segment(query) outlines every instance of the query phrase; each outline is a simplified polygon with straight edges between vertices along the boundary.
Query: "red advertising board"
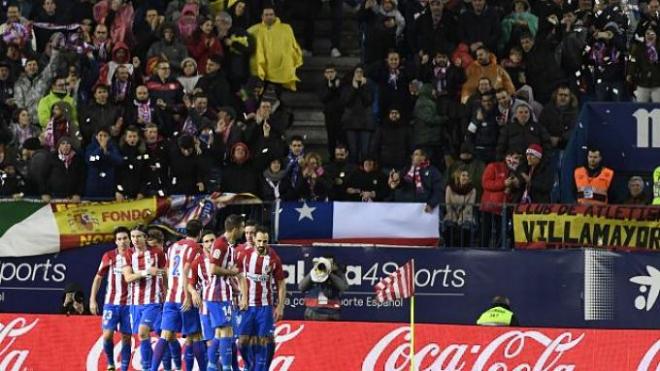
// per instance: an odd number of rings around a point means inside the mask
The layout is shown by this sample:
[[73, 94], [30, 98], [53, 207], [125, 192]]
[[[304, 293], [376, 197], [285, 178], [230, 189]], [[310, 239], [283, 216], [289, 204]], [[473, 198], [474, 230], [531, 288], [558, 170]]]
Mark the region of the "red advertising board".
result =
[[[523, 328], [499, 328], [446, 325], [417, 325], [416, 330], [416, 345], [415, 364], [417, 370], [486, 370], [490, 371], [519, 370], [627, 370], [650, 371], [660, 370], [660, 330], [541, 329]], [[359, 323], [281, 322], [277, 328], [277, 350], [271, 370], [339, 370], [344, 371], [409, 370], [409, 327], [403, 324]], [[44, 315], [0, 314], [0, 370], [8, 371], [73, 370], [106, 370], [100, 335], [100, 317], [69, 317]], [[139, 348], [134, 347], [132, 366], [139, 370]], [[120, 355], [118, 346], [115, 355]]]

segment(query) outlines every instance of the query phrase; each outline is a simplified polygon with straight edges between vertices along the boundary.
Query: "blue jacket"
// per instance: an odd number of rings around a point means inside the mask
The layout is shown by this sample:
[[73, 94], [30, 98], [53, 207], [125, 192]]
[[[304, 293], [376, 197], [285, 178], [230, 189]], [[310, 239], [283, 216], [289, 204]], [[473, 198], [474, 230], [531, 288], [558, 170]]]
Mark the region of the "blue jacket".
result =
[[96, 138], [93, 138], [92, 143], [87, 146], [84, 159], [87, 166], [87, 173], [84, 196], [86, 197], [105, 198], [114, 198], [116, 190], [116, 176], [118, 168], [122, 163], [122, 157], [117, 146], [109, 140], [107, 154], [102, 151]]

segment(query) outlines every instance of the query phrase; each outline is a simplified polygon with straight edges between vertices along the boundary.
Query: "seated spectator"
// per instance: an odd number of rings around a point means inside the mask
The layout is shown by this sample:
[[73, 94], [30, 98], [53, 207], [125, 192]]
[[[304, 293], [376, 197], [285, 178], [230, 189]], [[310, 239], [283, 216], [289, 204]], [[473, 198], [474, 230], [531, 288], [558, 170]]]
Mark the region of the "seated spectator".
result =
[[353, 69], [352, 73], [347, 74], [348, 79], [343, 85], [341, 96], [341, 102], [344, 107], [342, 119], [342, 127], [345, 132], [350, 155], [351, 162], [355, 163], [368, 154], [372, 133], [376, 127], [373, 112], [373, 89], [372, 82], [365, 77], [363, 67], [360, 64]]
[[651, 26], [645, 31], [644, 38], [644, 43], [633, 45], [628, 66], [628, 73], [626, 77], [627, 81], [636, 87], [634, 94], [637, 102], [642, 103], [646, 103], [651, 102], [656, 103], [660, 102], [660, 62], [658, 58], [658, 52], [660, 49], [660, 44], [658, 44], [656, 32]]
[[181, 64], [181, 69], [182, 73], [177, 79], [181, 84], [186, 95], [190, 95], [194, 94], [195, 88], [199, 80], [202, 76], [202, 73], [198, 73], [198, 66], [196, 61], [192, 58], [185, 58]]
[[391, 169], [400, 169], [404, 167], [407, 159], [413, 148], [413, 130], [409, 123], [402, 118], [400, 112], [395, 106], [388, 110], [388, 114], [382, 125], [376, 129], [372, 142], [372, 150], [369, 152], [375, 154], [382, 168], [388, 171]]
[[555, 90], [550, 102], [544, 108], [539, 118], [539, 124], [547, 130], [550, 136], [552, 148], [558, 150], [563, 150], [567, 145], [577, 121], [578, 109], [578, 99], [570, 90], [567, 86], [562, 85]]
[[397, 202], [424, 202], [424, 211], [430, 213], [444, 200], [442, 176], [438, 169], [429, 163], [429, 157], [427, 153], [424, 149], [416, 149], [411, 156], [411, 165], [408, 169], [404, 169], [402, 173], [393, 169], [389, 174], [388, 183], [391, 193], [388, 199]]
[[494, 84], [495, 88], [504, 88], [509, 94], [513, 94], [515, 89], [510, 77], [504, 68], [497, 64], [497, 60], [494, 54], [490, 53], [489, 49], [482, 46], [477, 49], [476, 54], [476, 60], [466, 68], [465, 72], [467, 80], [463, 86], [462, 93], [462, 102], [466, 102], [469, 97], [475, 92], [481, 78], [486, 77]]
[[154, 59], [161, 60], [166, 60], [175, 68], [177, 73], [181, 72], [179, 69], [184, 59], [188, 57], [188, 53], [186, 47], [178, 40], [176, 27], [171, 24], [163, 24], [160, 31], [161, 35], [160, 40], [152, 44], [147, 53], [147, 59], [150, 60]]
[[28, 108], [22, 108], [15, 111], [13, 120], [9, 127], [12, 134], [12, 138], [11, 145], [19, 149], [27, 139], [38, 137], [42, 129], [38, 126], [33, 124]]
[[346, 146], [340, 143], [334, 148], [334, 159], [325, 166], [325, 171], [327, 175], [332, 181], [332, 190], [330, 195], [330, 199], [336, 201], [346, 201], [346, 180], [357, 170], [356, 166], [348, 161], [349, 152]]
[[543, 158], [543, 150], [541, 146], [537, 144], [531, 144], [526, 151], [526, 155], [528, 168], [528, 172], [522, 172], [521, 175], [525, 181], [525, 190], [521, 199], [521, 203], [533, 203], [537, 204], [550, 203], [550, 193], [552, 189], [554, 172], [553, 166], [549, 162]]
[[498, 140], [497, 149], [497, 158], [504, 158], [505, 154], [514, 149], [519, 153], [523, 152], [531, 144], [540, 144], [545, 150], [551, 148], [550, 137], [546, 129], [532, 120], [530, 107], [524, 104], [517, 106], [514, 121], [501, 128]]
[[[498, 112], [495, 108], [495, 96], [491, 93], [482, 95], [480, 105], [475, 111], [469, 122], [465, 132], [465, 143], [470, 144], [474, 149], [475, 157], [484, 163], [489, 163], [496, 160], [496, 149], [500, 130], [500, 126], [497, 120]], [[474, 176], [473, 179], [479, 179]]]
[[168, 193], [172, 195], [191, 195], [204, 192], [203, 174], [201, 173], [198, 160], [195, 141], [193, 137], [189, 135], [183, 135], [170, 142], [168, 153], [169, 176]]
[[51, 151], [57, 150], [56, 145], [62, 137], [68, 137], [74, 147], [78, 148], [80, 144], [77, 137], [78, 129], [77, 125], [72, 120], [70, 115], [72, 110], [69, 104], [64, 101], [60, 101], [53, 104], [50, 117], [43, 133], [44, 137], [44, 146]]
[[447, 170], [447, 174], [454, 174], [459, 170], [467, 170], [472, 185], [476, 191], [477, 200], [480, 200], [483, 191], [481, 181], [476, 181], [482, 178], [485, 167], [485, 163], [474, 154], [474, 147], [465, 141], [460, 147], [459, 156], [457, 160], [453, 162]]
[[43, 182], [40, 186], [40, 191], [43, 202], [50, 202], [51, 198], [60, 199], [68, 199], [72, 202], [80, 202], [80, 198], [85, 187], [85, 162], [77, 153], [73, 148], [71, 140], [67, 137], [61, 137], [56, 145], [57, 151], [50, 154], [49, 160], [44, 168]]
[[277, 157], [271, 160], [267, 168], [262, 172], [261, 191], [261, 198], [264, 202], [281, 201], [292, 201], [296, 199], [296, 195], [294, 190], [291, 185], [290, 179], [286, 170], [283, 166], [283, 162], [281, 158]]
[[476, 226], [476, 219], [474, 213], [474, 207], [476, 206], [477, 192], [467, 169], [457, 168], [451, 175], [451, 180], [447, 186], [445, 192], [446, 213], [444, 218], [445, 232], [445, 241], [447, 246], [460, 247], [467, 247], [471, 245], [472, 241], [472, 232]]
[[638, 176], [634, 176], [629, 179], [628, 184], [628, 189], [629, 193], [623, 204], [630, 205], [650, 205], [651, 201], [650, 197], [644, 191], [644, 180]]
[[332, 185], [331, 180], [325, 172], [322, 166], [321, 156], [314, 152], [310, 152], [305, 155], [300, 176], [302, 179], [301, 183], [298, 189], [296, 190], [300, 199], [311, 201], [327, 201], [331, 191]]
[[238, 142], [232, 146], [230, 153], [230, 160], [223, 169], [222, 174], [221, 191], [229, 193], [247, 193], [255, 195], [259, 195], [260, 191], [260, 174], [257, 169], [262, 169], [260, 159], [256, 157], [252, 160], [248, 146], [241, 142]]
[[223, 55], [223, 48], [213, 30], [213, 20], [205, 18], [198, 23], [198, 27], [192, 34], [187, 43], [188, 54], [195, 59], [199, 68], [198, 72], [201, 74], [209, 72], [207, 70], [207, 61], [211, 55]]
[[413, 110], [412, 118], [413, 122], [413, 143], [416, 148], [424, 148], [426, 153], [430, 156], [429, 159], [436, 167], [444, 169], [444, 155], [447, 154], [445, 148], [446, 126], [448, 118], [439, 114], [437, 109], [433, 87], [429, 84], [424, 84], [421, 89]]
[[41, 127], [45, 128], [51, 118], [52, 108], [55, 103], [62, 101], [67, 103], [70, 108], [69, 116], [73, 123], [77, 120], [77, 116], [75, 102], [72, 97], [67, 94], [65, 77], [57, 76], [52, 82], [49, 94], [46, 95], [39, 100], [37, 111], [38, 111], [38, 120]]
[[87, 165], [87, 172], [84, 195], [88, 198], [111, 198], [115, 199], [116, 185], [116, 174], [123, 161], [118, 148], [111, 139], [110, 129], [104, 127], [97, 129], [93, 140], [87, 147], [85, 153], [85, 161]]
[[387, 177], [378, 169], [377, 160], [368, 156], [363, 161], [361, 166], [349, 176], [346, 182], [346, 201], [352, 201], [363, 202], [382, 201], [389, 193], [387, 183]]
[[296, 91], [296, 82], [300, 80], [296, 75], [296, 69], [302, 65], [302, 52], [289, 25], [281, 22], [276, 16], [274, 6], [268, 4], [262, 8], [262, 22], [249, 28], [248, 32], [255, 40], [255, 50], [250, 62], [251, 74], [262, 80], [277, 84], [287, 89]]
[[115, 198], [119, 201], [126, 199], [142, 199], [144, 196], [145, 165], [147, 159], [145, 159], [146, 148], [144, 143], [140, 137], [140, 129], [132, 125], [126, 128], [119, 144], [119, 151], [123, 159], [121, 166], [117, 168], [117, 185], [115, 193]]

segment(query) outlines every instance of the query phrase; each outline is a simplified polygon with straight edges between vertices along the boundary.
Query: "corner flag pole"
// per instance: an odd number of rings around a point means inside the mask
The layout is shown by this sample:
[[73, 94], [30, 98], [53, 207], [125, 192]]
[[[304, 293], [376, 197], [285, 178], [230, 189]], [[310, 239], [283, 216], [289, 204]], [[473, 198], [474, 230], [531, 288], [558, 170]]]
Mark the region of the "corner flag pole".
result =
[[414, 359], [415, 353], [415, 327], [414, 325], [415, 321], [414, 317], [415, 311], [415, 297], [414, 293], [415, 283], [415, 271], [414, 258], [412, 261], [412, 278], [413, 282], [412, 283], [413, 291], [410, 300], [410, 371], [415, 371], [415, 363]]

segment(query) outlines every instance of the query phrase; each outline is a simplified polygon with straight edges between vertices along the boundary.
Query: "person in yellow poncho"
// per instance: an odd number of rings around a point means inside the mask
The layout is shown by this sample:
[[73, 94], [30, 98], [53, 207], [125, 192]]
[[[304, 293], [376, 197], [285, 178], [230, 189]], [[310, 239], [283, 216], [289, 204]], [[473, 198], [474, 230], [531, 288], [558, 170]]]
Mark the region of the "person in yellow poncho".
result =
[[295, 70], [303, 64], [301, 49], [296, 40], [292, 28], [287, 24], [283, 23], [276, 17], [274, 8], [270, 6], [264, 6], [262, 14], [262, 22], [249, 28], [247, 32], [254, 37], [256, 49], [250, 61], [251, 74], [263, 80], [282, 85], [285, 88], [295, 91], [298, 78]]

